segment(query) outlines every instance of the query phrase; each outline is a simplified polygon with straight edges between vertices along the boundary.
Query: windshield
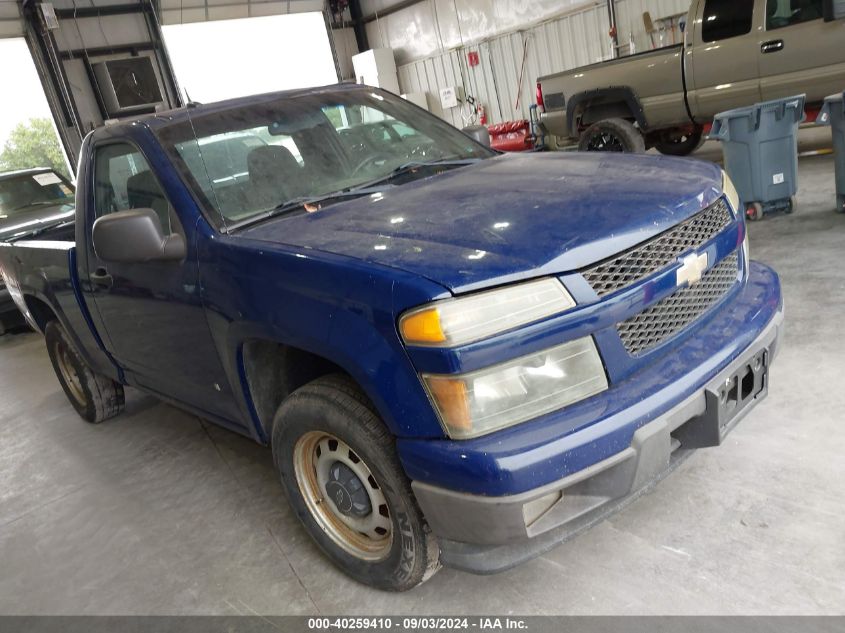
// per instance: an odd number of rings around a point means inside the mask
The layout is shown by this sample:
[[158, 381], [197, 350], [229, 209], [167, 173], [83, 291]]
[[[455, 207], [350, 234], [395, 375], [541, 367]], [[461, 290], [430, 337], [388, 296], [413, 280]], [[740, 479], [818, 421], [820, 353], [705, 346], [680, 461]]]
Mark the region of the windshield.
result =
[[[158, 137], [212, 219], [219, 226], [230, 226], [261, 217], [294, 201], [321, 198], [387, 179], [412, 165], [443, 162], [455, 167], [467, 160], [489, 158], [494, 153], [439, 119], [388, 93], [371, 88], [326, 90], [297, 96], [283, 96], [206, 114], [190, 112], [190, 120], [169, 125], [158, 131]], [[419, 177], [434, 175], [435, 171], [419, 169]]]
[[59, 175], [51, 171], [36, 173], [27, 173], [9, 176], [0, 176], [0, 220], [28, 213], [40, 206], [70, 204], [74, 204], [74, 191], [72, 185]]

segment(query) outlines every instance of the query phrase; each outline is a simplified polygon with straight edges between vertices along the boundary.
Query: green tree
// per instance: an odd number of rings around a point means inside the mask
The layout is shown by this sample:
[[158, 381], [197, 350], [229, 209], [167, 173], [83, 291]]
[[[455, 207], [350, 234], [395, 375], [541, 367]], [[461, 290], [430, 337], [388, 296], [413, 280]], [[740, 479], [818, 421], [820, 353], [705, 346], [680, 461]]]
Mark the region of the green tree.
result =
[[54, 170], [67, 176], [67, 169], [62, 150], [52, 124], [48, 118], [32, 118], [27, 122], [19, 123], [11, 132], [0, 154], [0, 170], [6, 171], [39, 167], [50, 167]]

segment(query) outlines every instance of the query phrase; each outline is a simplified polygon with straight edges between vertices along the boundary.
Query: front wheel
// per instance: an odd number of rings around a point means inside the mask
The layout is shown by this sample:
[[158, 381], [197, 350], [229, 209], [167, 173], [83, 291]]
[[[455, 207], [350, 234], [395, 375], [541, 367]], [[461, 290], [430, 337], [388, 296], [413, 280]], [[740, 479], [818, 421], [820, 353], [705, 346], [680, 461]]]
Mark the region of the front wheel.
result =
[[836, 201], [837, 205], [836, 210], [839, 213], [845, 213], [845, 195], [837, 195]]
[[86, 363], [71, 343], [66, 332], [59, 322], [54, 320], [48, 323], [45, 328], [45, 337], [48, 353], [55, 372], [68, 399], [81, 417], [91, 423], [98, 423], [117, 415], [123, 410], [125, 401], [123, 386], [107, 377], [93, 371]]
[[588, 127], [580, 137], [579, 146], [579, 151], [593, 151], [639, 153], [645, 152], [645, 141], [639, 130], [631, 123], [625, 119], [615, 118], [597, 122]]
[[439, 548], [416, 503], [408, 481], [395, 454], [393, 438], [381, 422], [368, 399], [352, 381], [339, 374], [318, 379], [296, 391], [283, 402], [274, 419], [272, 441], [274, 461], [291, 504], [301, 522], [319, 546], [340, 569], [356, 580], [383, 590], [405, 591], [425, 581], [439, 568]]

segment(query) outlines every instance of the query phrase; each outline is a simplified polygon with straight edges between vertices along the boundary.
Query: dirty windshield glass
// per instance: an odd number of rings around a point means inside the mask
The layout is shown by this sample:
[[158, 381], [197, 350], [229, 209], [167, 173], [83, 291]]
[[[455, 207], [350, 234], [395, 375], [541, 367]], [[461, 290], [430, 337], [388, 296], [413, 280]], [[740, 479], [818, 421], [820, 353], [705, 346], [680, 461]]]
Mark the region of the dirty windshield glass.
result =
[[158, 132], [159, 138], [212, 220], [223, 228], [240, 225], [303, 201], [322, 198], [385, 180], [385, 186], [399, 184], [392, 175], [412, 171], [420, 177], [434, 175], [425, 165], [448, 164], [452, 167], [492, 156], [492, 152], [449, 125], [394, 96], [374, 89], [338, 89], [293, 96], [266, 97], [259, 101], [206, 113], [199, 107], [190, 111], [190, 118], [167, 126]]
[[74, 204], [74, 192], [72, 186], [62, 177], [51, 171], [35, 173], [31, 172], [13, 175], [0, 176], [0, 220], [29, 212], [38, 207], [51, 205]]

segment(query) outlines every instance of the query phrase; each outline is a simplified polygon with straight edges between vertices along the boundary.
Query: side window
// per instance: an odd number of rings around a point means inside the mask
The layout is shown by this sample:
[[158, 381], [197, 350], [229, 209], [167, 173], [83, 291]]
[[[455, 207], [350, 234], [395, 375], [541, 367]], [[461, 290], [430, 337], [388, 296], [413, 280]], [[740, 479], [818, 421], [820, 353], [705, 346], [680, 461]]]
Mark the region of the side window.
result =
[[164, 234], [172, 233], [171, 220], [172, 208], [144, 157], [134, 146], [124, 143], [118, 143], [100, 147], [96, 150], [94, 178], [95, 186], [95, 213], [98, 218], [115, 212], [138, 208], [152, 208], [159, 216]]
[[823, 6], [823, 0], [768, 0], [767, 5], [766, 26], [767, 30], [772, 30], [822, 18], [824, 13]]
[[747, 34], [751, 31], [754, 0], [706, 0], [704, 9], [702, 31], [702, 39], [706, 42], [713, 42]]

